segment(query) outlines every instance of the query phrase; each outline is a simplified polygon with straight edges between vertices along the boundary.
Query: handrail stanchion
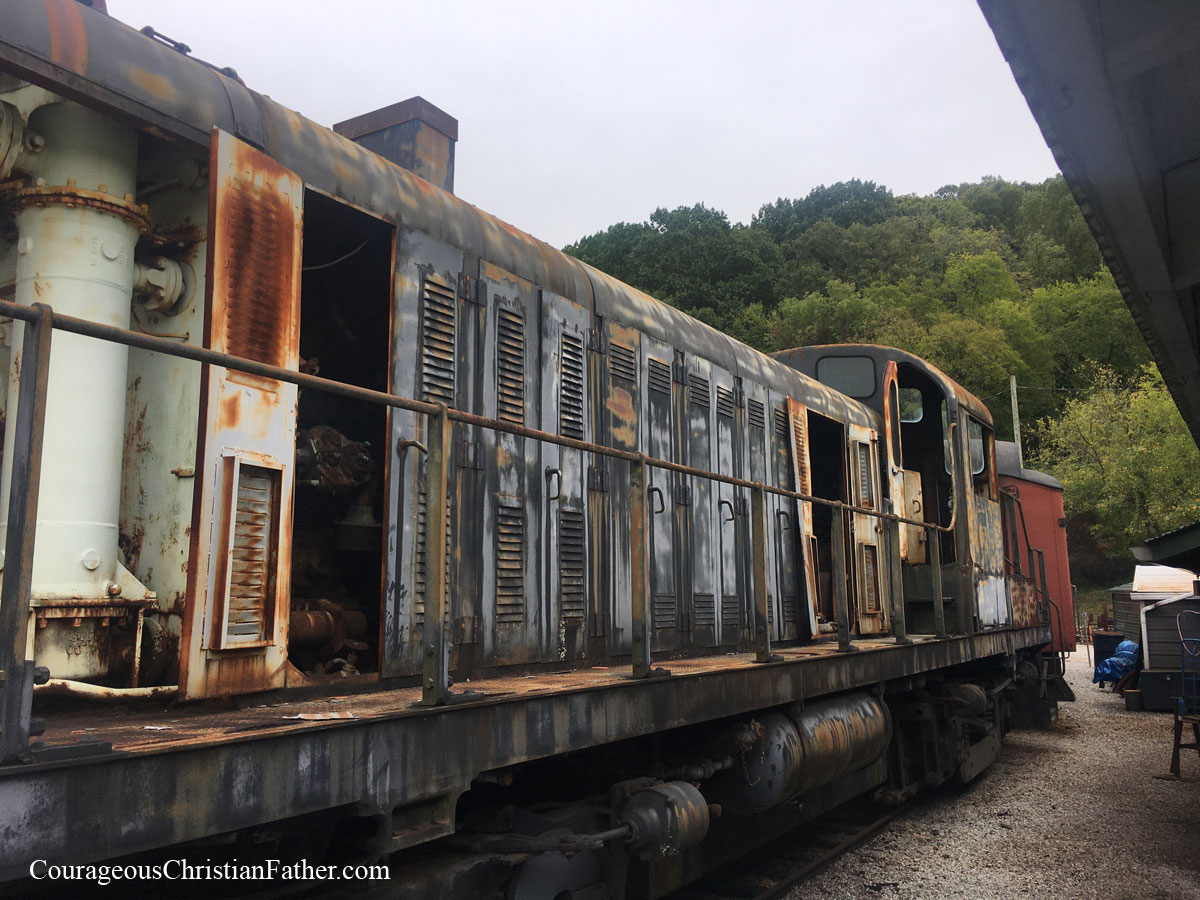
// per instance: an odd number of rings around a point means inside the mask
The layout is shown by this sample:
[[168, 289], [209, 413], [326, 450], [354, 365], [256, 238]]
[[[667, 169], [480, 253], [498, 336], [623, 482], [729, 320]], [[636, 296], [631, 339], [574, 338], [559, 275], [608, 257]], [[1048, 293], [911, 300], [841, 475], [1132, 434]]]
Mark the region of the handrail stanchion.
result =
[[630, 463], [629, 475], [630, 481], [631, 549], [631, 614], [633, 634], [632, 677], [636, 679], [649, 677], [652, 673], [651, 653], [652, 623], [650, 619], [648, 554], [647, 550], [649, 526], [646, 499], [646, 465], [644, 456]]
[[849, 600], [847, 589], [848, 572], [844, 528], [844, 511], [842, 505], [835, 505], [831, 507], [832, 517], [832, 528], [833, 582], [839, 652], [848, 652], [856, 649], [851, 642]]
[[898, 519], [890, 519], [888, 533], [890, 572], [890, 588], [889, 599], [892, 636], [897, 644], [911, 644], [911, 640], [907, 635], [903, 594], [903, 576], [900, 541], [902, 527]]
[[766, 529], [765, 490], [763, 483], [756, 483], [751, 490], [751, 537], [752, 571], [754, 598], [754, 642], [756, 650], [755, 661], [761, 663], [772, 661], [779, 658], [772, 656], [767, 584], [767, 552]]
[[0, 639], [0, 763], [19, 761], [28, 754], [31, 733], [41, 733], [31, 717], [34, 682], [44, 682], [49, 677], [45, 669], [35, 670], [34, 660], [26, 659], [33, 562], [41, 469], [53, 314], [49, 306], [35, 304], [38, 316], [24, 322], [18, 401], [15, 415], [12, 470], [2, 589], [0, 593], [0, 634], [9, 640]]
[[943, 578], [941, 554], [941, 538], [939, 533], [931, 528], [928, 533], [928, 539], [927, 544], [929, 548], [931, 567], [931, 584], [933, 592], [933, 604], [935, 635], [939, 640], [948, 636], [946, 629], [943, 589]]
[[452, 424], [444, 404], [439, 403], [437, 412], [427, 417], [429, 430], [426, 475], [426, 588], [424, 608], [423, 641], [425, 651], [421, 704], [429, 706], [446, 704], [449, 699], [449, 649], [445, 625], [446, 599], [448, 457], [452, 441], [451, 434]]

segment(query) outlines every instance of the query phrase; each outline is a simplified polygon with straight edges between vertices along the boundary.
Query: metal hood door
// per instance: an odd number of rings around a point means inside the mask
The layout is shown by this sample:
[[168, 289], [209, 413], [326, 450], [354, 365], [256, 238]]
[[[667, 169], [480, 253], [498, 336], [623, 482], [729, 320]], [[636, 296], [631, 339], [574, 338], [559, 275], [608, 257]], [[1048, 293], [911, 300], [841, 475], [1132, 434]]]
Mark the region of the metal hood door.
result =
[[[189, 698], [256, 691], [283, 686], [286, 675], [297, 388], [293, 385], [208, 364], [203, 371], [187, 601], [181, 654], [180, 695]], [[290, 369], [298, 369], [299, 312], [303, 183], [297, 175], [225, 132], [214, 130], [211, 144], [209, 225], [205, 335], [208, 348]]]
[[[814, 528], [812, 501], [796, 500], [799, 516], [799, 539], [803, 556], [805, 587], [807, 599], [809, 634], [815, 637], [818, 633], [819, 597], [817, 587], [817, 546]], [[812, 495], [811, 474], [807, 435], [807, 410], [805, 405], [788, 396], [787, 403], [792, 453], [793, 481], [793, 491], [807, 495]]]

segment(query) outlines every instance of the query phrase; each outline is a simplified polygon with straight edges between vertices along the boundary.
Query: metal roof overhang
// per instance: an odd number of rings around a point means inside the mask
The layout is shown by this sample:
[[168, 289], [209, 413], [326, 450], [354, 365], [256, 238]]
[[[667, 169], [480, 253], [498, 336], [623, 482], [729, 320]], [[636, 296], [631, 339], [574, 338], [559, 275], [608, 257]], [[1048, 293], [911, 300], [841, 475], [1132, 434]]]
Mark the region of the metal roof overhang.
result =
[[1197, 311], [1200, 288], [1200, 4], [1187, 0], [977, 0], [1147, 342], [1193, 436], [1200, 442], [1200, 342]]

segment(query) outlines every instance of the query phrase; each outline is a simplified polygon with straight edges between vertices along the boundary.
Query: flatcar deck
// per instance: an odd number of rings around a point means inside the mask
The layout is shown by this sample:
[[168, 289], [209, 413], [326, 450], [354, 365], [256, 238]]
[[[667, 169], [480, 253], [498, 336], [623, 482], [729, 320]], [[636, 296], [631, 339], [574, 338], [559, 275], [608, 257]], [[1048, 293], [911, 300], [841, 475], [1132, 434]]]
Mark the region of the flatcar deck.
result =
[[[0, 844], [0, 881], [21, 876], [30, 859], [46, 857], [46, 848], [71, 848], [71, 862], [105, 859], [343, 805], [388, 816], [395, 807], [422, 804], [428, 819], [406, 822], [392, 830], [397, 848], [448, 832], [456, 799], [480, 773], [532, 760], [890, 680], [1043, 644], [1049, 640], [1048, 627], [996, 631], [939, 639], [917, 636], [910, 647], [885, 639], [857, 641], [855, 652], [839, 653], [834, 642], [778, 648], [779, 662], [756, 664], [749, 653], [671, 660], [669, 677], [632, 681], [623, 667], [486, 679], [463, 686], [479, 693], [463, 702], [435, 708], [417, 706], [419, 686], [340, 697], [296, 700], [238, 710], [146, 708], [117, 714], [99, 710], [55, 716], [43, 740], [48, 748], [90, 740], [112, 743], [110, 754], [0, 768], [0, 805], [26, 824]], [[289, 718], [337, 712], [337, 719]], [[119, 831], [104, 826], [115, 819], [127, 825]]]

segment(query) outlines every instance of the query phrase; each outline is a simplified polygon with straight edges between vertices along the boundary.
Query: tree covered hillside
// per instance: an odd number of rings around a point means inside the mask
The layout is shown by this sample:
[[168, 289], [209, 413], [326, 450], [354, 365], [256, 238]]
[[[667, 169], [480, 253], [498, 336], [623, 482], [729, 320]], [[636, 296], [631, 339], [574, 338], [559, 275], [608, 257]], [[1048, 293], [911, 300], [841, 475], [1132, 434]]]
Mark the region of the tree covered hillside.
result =
[[[763, 206], [748, 225], [730, 222], [723, 212], [703, 205], [656, 210], [645, 223], [619, 223], [564, 248], [569, 253], [765, 351], [817, 343], [868, 342], [901, 347], [932, 361], [991, 407], [1000, 439], [1011, 439], [1008, 376], [1017, 375], [1027, 460], [1063, 480], [1076, 578], [1095, 585], [1125, 577], [1131, 567], [1128, 545], [1200, 517], [1200, 496], [1180, 474], [1194, 470], [1200, 459], [1067, 186], [1060, 176], [1035, 185], [986, 177], [979, 183], [945, 186], [930, 196], [895, 196], [884, 186], [858, 180], [817, 187], [802, 199], [780, 199]], [[1111, 422], [1114, 409], [1131, 412], [1119, 427]], [[1134, 441], [1148, 427], [1154, 439]]]

